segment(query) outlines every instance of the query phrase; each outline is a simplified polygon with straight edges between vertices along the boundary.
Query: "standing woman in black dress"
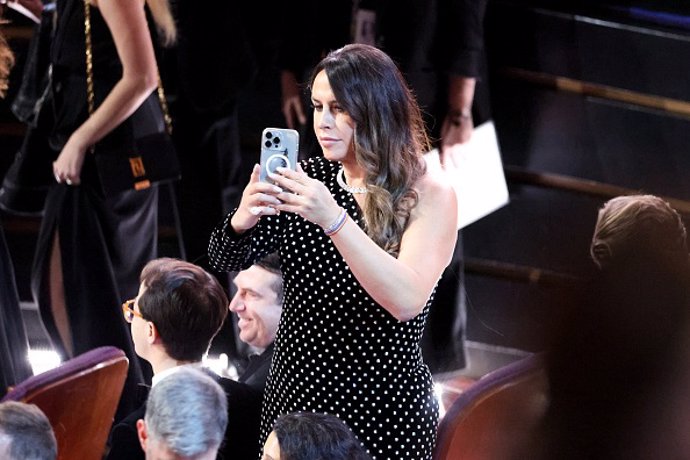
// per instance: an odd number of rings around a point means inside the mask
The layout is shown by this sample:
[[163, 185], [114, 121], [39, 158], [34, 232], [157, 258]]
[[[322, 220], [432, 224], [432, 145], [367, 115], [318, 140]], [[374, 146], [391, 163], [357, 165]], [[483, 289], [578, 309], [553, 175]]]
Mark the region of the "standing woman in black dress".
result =
[[[176, 34], [168, 0], [57, 0], [57, 23], [51, 47], [52, 79], [52, 101], [55, 120], [49, 142], [57, 155], [53, 168], [56, 183], [49, 191], [33, 269], [32, 286], [45, 325], [55, 346], [68, 358], [98, 346], [113, 345], [125, 350], [130, 359], [130, 370], [120, 410], [128, 412], [136, 408], [136, 402], [127, 400], [134, 392], [135, 385], [143, 379], [120, 308], [122, 300], [133, 297], [138, 289], [138, 273], [147, 261], [156, 256], [157, 236], [157, 191], [155, 187], [139, 191], [126, 191], [116, 196], [104, 197], [99, 190], [90, 148], [107, 136], [111, 139], [131, 126], [125, 121], [157, 87], [158, 77], [153, 41], [146, 14], [148, 8], [164, 41], [172, 42]], [[90, 2], [90, 16], [95, 102], [95, 111], [89, 116], [87, 100], [84, 1]]]
[[281, 169], [272, 177], [277, 185], [259, 182], [259, 166], [254, 170], [239, 207], [216, 228], [210, 242], [210, 261], [216, 269], [233, 270], [245, 268], [267, 253], [279, 250], [284, 281], [284, 302], [262, 413], [262, 435], [265, 440], [277, 416], [296, 411], [313, 411], [333, 414], [345, 421], [375, 459], [431, 459], [438, 416], [430, 372], [422, 360], [419, 344], [436, 283], [450, 260], [456, 240], [456, 199], [452, 186], [426, 170], [423, 155], [429, 145], [418, 106], [394, 62], [383, 52], [368, 45], [349, 45], [329, 54], [316, 68], [311, 79], [311, 100], [314, 107], [314, 129], [324, 156], [305, 161], [297, 171]]

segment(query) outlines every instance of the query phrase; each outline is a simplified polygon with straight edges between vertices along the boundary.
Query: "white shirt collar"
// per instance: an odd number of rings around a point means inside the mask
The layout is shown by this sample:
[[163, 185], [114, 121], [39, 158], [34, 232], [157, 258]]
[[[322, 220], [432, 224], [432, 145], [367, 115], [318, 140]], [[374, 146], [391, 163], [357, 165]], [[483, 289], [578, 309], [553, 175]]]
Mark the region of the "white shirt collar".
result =
[[194, 363], [176, 366], [172, 367], [153, 375], [151, 385], [152, 388], [163, 379], [173, 374], [178, 371], [182, 368], [186, 366], [191, 366], [200, 369], [202, 368], [202, 362], [197, 362], [199, 363]]

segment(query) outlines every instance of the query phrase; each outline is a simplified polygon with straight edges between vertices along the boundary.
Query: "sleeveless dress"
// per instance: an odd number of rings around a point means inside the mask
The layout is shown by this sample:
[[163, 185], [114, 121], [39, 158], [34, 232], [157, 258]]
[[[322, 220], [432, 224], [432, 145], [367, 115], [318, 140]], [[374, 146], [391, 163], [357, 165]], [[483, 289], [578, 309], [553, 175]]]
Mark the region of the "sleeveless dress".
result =
[[[145, 263], [157, 256], [157, 213], [158, 191], [155, 187], [139, 191], [128, 191], [114, 197], [103, 197], [98, 190], [93, 154], [87, 153], [81, 175], [82, 185], [76, 186], [55, 183], [49, 188], [32, 271], [32, 290], [39, 307], [41, 318], [54, 346], [64, 358], [68, 357], [58, 333], [51, 305], [49, 280], [50, 258], [54, 235], [58, 232], [64, 283], [66, 308], [72, 336], [74, 356], [103, 345], [115, 346], [125, 351], [129, 359], [128, 376], [115, 420], [138, 408], [137, 385], [146, 381], [132, 342], [128, 324], [124, 321], [120, 305], [137, 294], [139, 283], [139, 274]], [[52, 101], [55, 120], [50, 137], [50, 146], [58, 155], [71, 134], [88, 118], [85, 60], [84, 17], [83, 0], [57, 0], [58, 20], [51, 45], [52, 83]], [[110, 31], [97, 8], [91, 8], [94, 86], [97, 107], [123, 73]], [[123, 132], [118, 126], [112, 133]]]
[[[266, 439], [276, 418], [283, 414], [298, 411], [310, 411], [334, 414], [346, 422], [375, 459], [431, 459], [438, 418], [438, 404], [434, 395], [431, 374], [422, 360], [419, 344], [428, 312], [430, 299], [421, 313], [409, 322], [399, 322], [379, 305], [364, 291], [333, 244], [320, 227], [293, 213], [282, 213], [278, 216], [266, 216], [252, 229], [239, 236], [230, 227], [231, 213], [213, 232], [209, 248], [210, 264], [219, 271], [247, 269], [256, 260], [273, 251], [279, 251], [284, 280], [284, 305], [275, 342], [275, 350], [265, 394], [262, 415], [262, 438]], [[337, 185], [336, 178], [340, 165], [322, 158], [313, 158], [301, 163], [305, 172], [324, 183], [338, 202], [358, 225], [363, 226], [361, 210], [353, 197]]]

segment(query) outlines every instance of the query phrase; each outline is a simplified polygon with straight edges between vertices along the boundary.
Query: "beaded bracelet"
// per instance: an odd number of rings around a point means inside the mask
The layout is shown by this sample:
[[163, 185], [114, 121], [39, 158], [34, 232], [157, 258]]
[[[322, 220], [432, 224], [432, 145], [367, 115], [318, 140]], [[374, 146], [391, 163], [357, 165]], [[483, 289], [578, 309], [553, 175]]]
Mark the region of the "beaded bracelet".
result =
[[328, 227], [324, 229], [324, 233], [328, 236], [335, 235], [344, 225], [347, 219], [347, 212], [341, 207], [341, 212], [332, 224]]

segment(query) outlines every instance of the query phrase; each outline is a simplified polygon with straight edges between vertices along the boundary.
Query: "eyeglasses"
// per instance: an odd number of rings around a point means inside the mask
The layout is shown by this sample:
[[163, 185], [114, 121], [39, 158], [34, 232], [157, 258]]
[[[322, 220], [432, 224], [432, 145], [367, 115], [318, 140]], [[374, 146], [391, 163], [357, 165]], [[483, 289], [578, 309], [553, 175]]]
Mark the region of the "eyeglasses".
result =
[[134, 309], [134, 305], [137, 299], [130, 299], [122, 304], [122, 309], [125, 320], [130, 324], [133, 320], [135, 316], [144, 319], [143, 315], [135, 310]]

